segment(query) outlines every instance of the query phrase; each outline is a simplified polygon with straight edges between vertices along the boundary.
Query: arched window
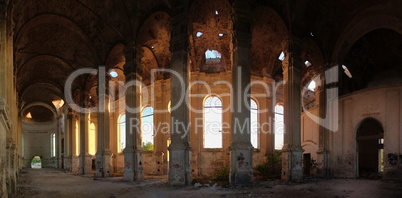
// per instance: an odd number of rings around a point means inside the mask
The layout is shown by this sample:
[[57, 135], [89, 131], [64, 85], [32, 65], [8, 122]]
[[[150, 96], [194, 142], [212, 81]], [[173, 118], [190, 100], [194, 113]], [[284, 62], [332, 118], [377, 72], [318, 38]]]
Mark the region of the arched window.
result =
[[120, 151], [122, 152], [126, 146], [126, 115], [124, 114], [122, 114], [119, 119], [118, 122], [118, 149], [119, 153]]
[[281, 105], [276, 105], [275, 108], [275, 147], [276, 150], [281, 150], [283, 146], [284, 142], [284, 107]]
[[258, 111], [258, 106], [255, 100], [253, 99], [251, 99], [250, 104], [250, 118], [251, 136], [251, 143], [254, 148], [258, 148]]
[[76, 156], [79, 156], [80, 152], [80, 146], [79, 127], [78, 120], [76, 120], [75, 125], [75, 150], [76, 148], [75, 152]]
[[92, 155], [95, 155], [96, 153], [96, 130], [95, 125], [96, 124], [92, 123], [90, 125], [88, 137], [88, 153]]
[[154, 142], [154, 131], [153, 112], [153, 108], [151, 107], [147, 107], [143, 110], [142, 115], [142, 121], [141, 125], [142, 137], [142, 144], [144, 151], [151, 150], [153, 150]]
[[56, 156], [56, 137], [55, 133], [52, 133], [51, 138], [51, 156], [54, 157]]
[[204, 130], [204, 148], [222, 148], [222, 102], [219, 98], [215, 96], [212, 96], [207, 98], [204, 102], [204, 124], [203, 122]]

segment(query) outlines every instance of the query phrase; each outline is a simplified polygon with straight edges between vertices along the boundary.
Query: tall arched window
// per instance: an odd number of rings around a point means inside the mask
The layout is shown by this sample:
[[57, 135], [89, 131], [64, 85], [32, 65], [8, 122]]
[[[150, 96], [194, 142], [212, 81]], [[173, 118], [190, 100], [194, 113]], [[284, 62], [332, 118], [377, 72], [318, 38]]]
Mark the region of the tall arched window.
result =
[[284, 107], [281, 105], [276, 105], [275, 108], [275, 147], [276, 150], [281, 150], [283, 146], [284, 142]]
[[204, 124], [203, 122], [204, 130], [204, 148], [222, 148], [222, 102], [219, 98], [215, 96], [212, 96], [207, 98], [204, 102]]
[[96, 153], [96, 130], [95, 125], [96, 124], [92, 123], [90, 125], [88, 137], [88, 153], [92, 155], [95, 155]]
[[75, 152], [76, 156], [79, 156], [80, 152], [80, 146], [79, 127], [78, 120], [76, 120], [75, 125]]
[[119, 153], [120, 151], [122, 152], [126, 146], [126, 115], [124, 114], [122, 114], [119, 119], [118, 122], [118, 149]]
[[144, 151], [151, 150], [153, 150], [154, 142], [154, 131], [153, 112], [153, 108], [151, 107], [147, 107], [143, 110], [142, 115], [141, 125], [142, 137], [142, 143]]
[[51, 156], [54, 157], [56, 156], [56, 137], [55, 133], [52, 133], [51, 138]]
[[251, 136], [251, 143], [254, 148], [258, 148], [258, 106], [255, 100], [253, 99], [251, 99], [250, 104], [250, 118]]

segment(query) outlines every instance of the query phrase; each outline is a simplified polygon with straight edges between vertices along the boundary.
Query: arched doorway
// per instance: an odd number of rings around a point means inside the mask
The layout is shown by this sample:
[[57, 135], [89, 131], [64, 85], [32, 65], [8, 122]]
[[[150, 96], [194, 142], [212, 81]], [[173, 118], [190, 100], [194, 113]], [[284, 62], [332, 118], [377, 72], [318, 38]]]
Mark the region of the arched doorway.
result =
[[381, 123], [376, 120], [372, 118], [367, 118], [361, 122], [358, 128], [356, 136], [357, 145], [358, 167], [358, 177], [377, 178], [383, 170], [383, 140], [384, 132]]

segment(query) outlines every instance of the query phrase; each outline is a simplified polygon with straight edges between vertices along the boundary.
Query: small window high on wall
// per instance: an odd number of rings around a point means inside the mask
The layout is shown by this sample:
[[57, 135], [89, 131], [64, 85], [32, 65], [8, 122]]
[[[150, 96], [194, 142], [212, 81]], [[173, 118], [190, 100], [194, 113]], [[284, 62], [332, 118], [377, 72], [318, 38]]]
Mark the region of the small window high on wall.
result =
[[254, 148], [258, 148], [258, 111], [258, 106], [255, 100], [251, 99], [250, 104], [250, 114], [251, 138], [251, 143]]
[[220, 53], [216, 50], [207, 50], [205, 53], [205, 63], [208, 65], [213, 65], [221, 63], [221, 53]]
[[118, 122], [118, 133], [119, 131], [118, 140], [118, 151], [120, 151], [122, 152], [126, 146], [126, 115], [124, 114], [122, 114], [119, 119]]
[[215, 96], [212, 96], [207, 98], [204, 102], [204, 124], [203, 122], [204, 130], [204, 148], [222, 148], [222, 102], [219, 98]]
[[146, 151], [153, 150], [154, 146], [154, 131], [153, 112], [153, 108], [151, 107], [147, 107], [143, 110], [142, 115], [141, 125], [142, 137], [142, 144], [144, 151]]
[[275, 149], [277, 150], [281, 150], [283, 146], [284, 142], [284, 107], [281, 105], [276, 105], [275, 108], [275, 118], [274, 122], [275, 130]]

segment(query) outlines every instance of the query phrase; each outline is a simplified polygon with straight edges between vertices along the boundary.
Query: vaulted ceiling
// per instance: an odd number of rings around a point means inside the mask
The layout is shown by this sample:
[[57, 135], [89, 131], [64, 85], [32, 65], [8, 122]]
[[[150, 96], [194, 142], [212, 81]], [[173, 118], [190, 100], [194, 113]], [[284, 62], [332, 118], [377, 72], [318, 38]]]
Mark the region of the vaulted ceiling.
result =
[[[124, 81], [123, 72], [125, 45], [135, 43], [141, 60], [145, 81], [149, 81], [150, 70], [154, 68], [170, 68], [170, 30], [169, 23], [172, 7], [179, 1], [165, 0], [133, 1], [129, 0], [104, 0], [100, 1], [84, 0], [14, 0], [13, 14], [14, 26], [14, 61], [18, 95], [21, 109], [25, 109], [24, 116], [29, 111], [37, 111], [38, 120], [46, 120], [54, 109], [49, 111], [38, 109], [52, 107], [52, 100], [65, 98], [64, 88], [67, 77], [74, 71], [80, 68], [96, 68], [101, 65], [105, 65], [109, 68], [117, 68], [121, 79], [114, 79]], [[360, 67], [354, 58], [369, 55], [369, 50], [359, 50], [359, 46], [365, 48], [370, 48], [376, 45], [382, 46], [390, 44], [394, 52], [384, 54], [389, 60], [396, 56], [400, 56], [398, 43], [387, 39], [400, 39], [400, 30], [393, 33], [378, 33], [368, 34], [376, 27], [401, 29], [400, 24], [402, 2], [397, 0], [359, 0], [355, 1], [343, 0], [307, 0], [303, 1], [281, 0], [264, 1], [260, 0], [250, 0], [250, 4], [252, 24], [251, 59], [252, 75], [280, 77], [282, 72], [281, 62], [277, 59], [283, 48], [283, 44], [289, 33], [299, 38], [303, 45], [303, 61], [308, 59], [313, 65], [309, 68], [303, 68], [305, 82], [321, 68], [343, 60], [349, 63], [353, 72]], [[189, 0], [188, 4], [190, 27], [190, 57], [192, 70], [197, 72], [202, 61], [202, 57], [207, 49], [215, 49], [222, 53], [222, 57], [225, 61], [225, 70], [230, 70], [233, 46], [232, 41], [232, 0]], [[77, 89], [82, 93], [94, 94], [95, 78], [88, 75], [82, 75], [75, 80], [71, 89], [74, 93]], [[200, 37], [196, 36], [197, 31], [204, 34]], [[370, 64], [376, 64], [375, 60], [369, 60]], [[380, 38], [377, 42], [369, 40]], [[362, 40], [358, 39], [367, 34]]]

